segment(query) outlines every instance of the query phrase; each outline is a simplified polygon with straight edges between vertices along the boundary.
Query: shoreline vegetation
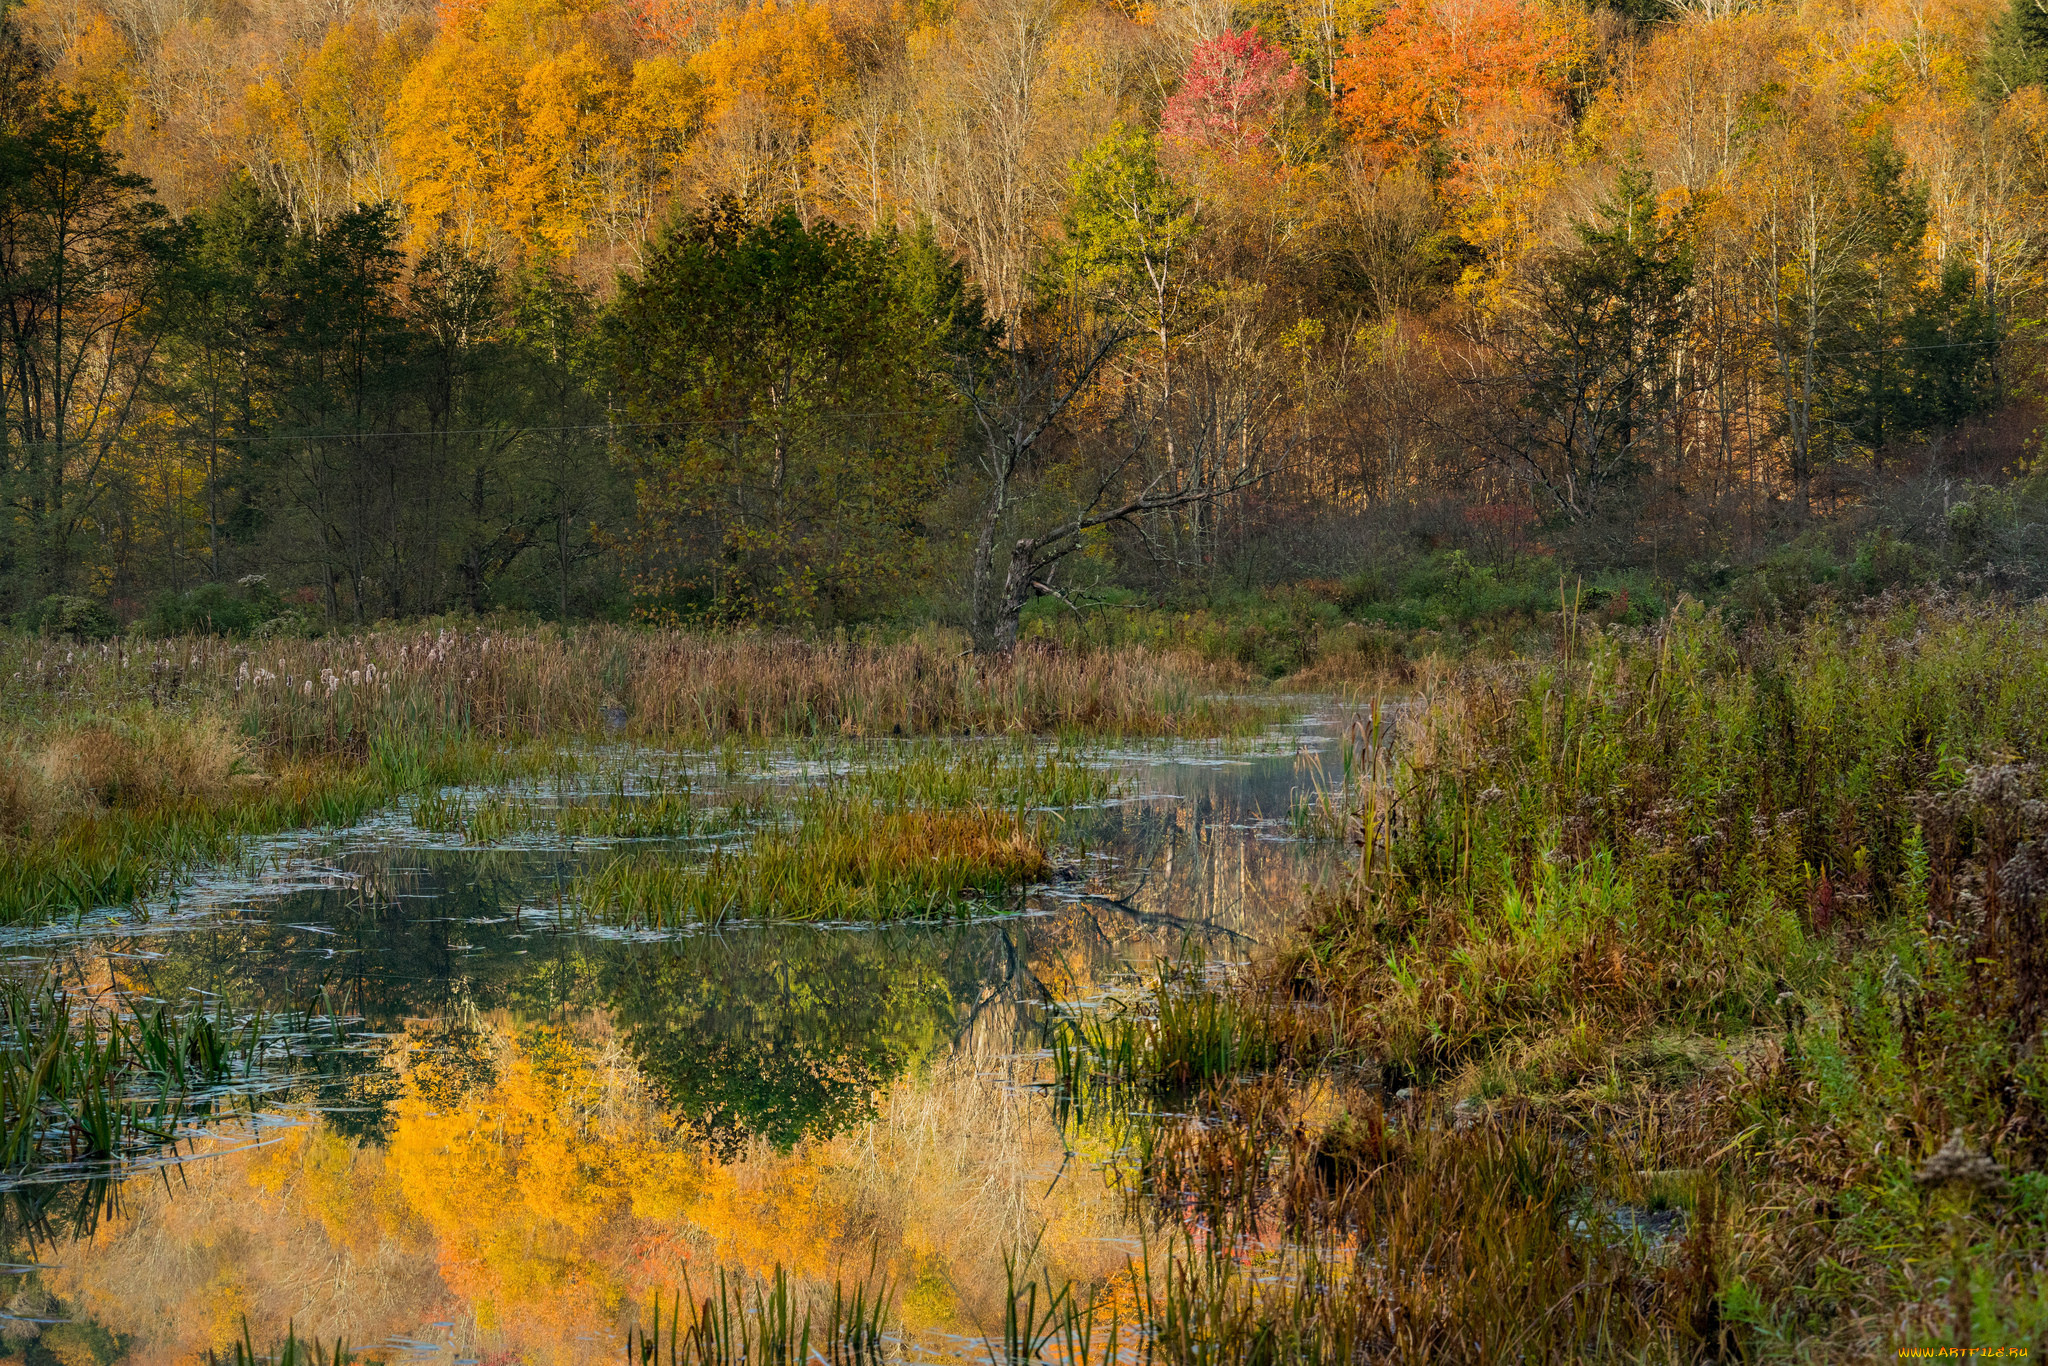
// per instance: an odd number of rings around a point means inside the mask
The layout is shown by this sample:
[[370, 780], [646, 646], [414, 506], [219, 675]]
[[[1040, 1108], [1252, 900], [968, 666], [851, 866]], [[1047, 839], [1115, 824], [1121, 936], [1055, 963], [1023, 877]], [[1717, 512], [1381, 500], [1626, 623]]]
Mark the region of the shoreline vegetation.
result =
[[[1099, 738], [1209, 738], [1257, 733], [1284, 712], [1256, 694], [1222, 695], [1188, 662], [1148, 650], [1076, 651], [1041, 644], [998, 659], [972, 655], [945, 633], [926, 632], [893, 642], [857, 643], [786, 636], [710, 636], [597, 627], [574, 630], [398, 629], [324, 640], [229, 644], [210, 638], [87, 644], [19, 637], [0, 641], [0, 727], [0, 921], [21, 921], [130, 905], [165, 890], [194, 866], [228, 857], [245, 838], [307, 827], [348, 826], [376, 809], [453, 785], [499, 781], [520, 772], [563, 767], [563, 742], [689, 746], [936, 736], [1050, 736], [1073, 742]], [[999, 862], [1020, 871], [1039, 864], [1004, 854]], [[1035, 842], [1012, 831], [1017, 851]]]
[[[1407, 723], [1395, 773], [1367, 800], [1352, 786], [1354, 872], [1312, 898], [1287, 945], [1229, 986], [1159, 980], [1149, 1009], [1062, 1032], [1055, 1069], [1069, 1098], [1103, 1082], [1168, 1092], [1193, 1119], [1152, 1122], [1131, 1139], [1133, 1193], [1210, 1232], [1169, 1275], [1203, 1310], [1192, 1340], [1154, 1328], [1165, 1360], [1869, 1360], [1907, 1346], [2035, 1348], [2048, 1336], [2048, 1058], [2048, 801], [2039, 755], [2048, 736], [2048, 611], [1933, 597], [1744, 632], [1692, 604], [1646, 632], [1575, 635], [1554, 660], [1472, 668], [1443, 681]], [[1229, 1229], [1289, 1253], [1243, 1258], [1227, 1250]], [[1279, 1059], [1269, 1068], [1200, 1068], [1204, 1056]]]

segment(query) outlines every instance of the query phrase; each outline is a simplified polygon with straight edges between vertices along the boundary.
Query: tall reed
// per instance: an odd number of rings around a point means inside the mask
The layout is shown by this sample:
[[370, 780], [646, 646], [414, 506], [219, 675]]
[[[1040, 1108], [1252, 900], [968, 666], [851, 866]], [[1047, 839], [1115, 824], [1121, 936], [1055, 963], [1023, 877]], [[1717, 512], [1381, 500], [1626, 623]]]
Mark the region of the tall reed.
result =
[[0, 1170], [19, 1173], [59, 1163], [106, 1162], [174, 1143], [178, 1123], [194, 1111], [192, 1095], [225, 1079], [238, 1067], [248, 1070], [261, 1040], [261, 1020], [234, 1022], [195, 1007], [180, 1015], [163, 1006], [137, 1016], [79, 1006], [47, 979], [37, 983], [0, 980]]
[[215, 711], [269, 752], [365, 754], [377, 739], [602, 737], [616, 735], [659, 740], [1034, 732], [1150, 736], [1209, 736], [1254, 731], [1276, 715], [1271, 707], [1252, 699], [1215, 696], [1165, 657], [1140, 649], [1082, 652], [1026, 647], [1000, 657], [973, 656], [950, 634], [926, 633], [887, 643], [765, 635], [702, 635], [606, 627], [515, 631], [472, 627], [391, 629], [312, 641], [123, 640], [86, 647], [26, 638], [0, 638], [0, 721], [22, 722], [52, 714], [174, 706]]
[[717, 1269], [711, 1292], [700, 1300], [686, 1281], [684, 1291], [670, 1300], [668, 1317], [664, 1323], [660, 1293], [654, 1294], [645, 1327], [636, 1320], [629, 1328], [624, 1349], [628, 1366], [808, 1366], [815, 1360], [831, 1366], [879, 1366], [885, 1359], [884, 1318], [891, 1300], [886, 1277], [874, 1286], [860, 1281], [850, 1288], [835, 1280], [830, 1301], [821, 1306], [802, 1303], [787, 1271], [779, 1262], [768, 1279], [731, 1276], [723, 1267]]
[[1133, 1001], [1113, 1001], [1103, 1006], [1084, 1008], [1054, 1002], [1048, 1009], [1047, 1034], [1061, 1105], [1084, 1116], [1103, 1104], [1125, 1104], [1133, 1093], [1185, 1094], [1211, 1083], [1270, 1066], [1279, 1056], [1277, 1041], [1268, 1026], [1269, 1011], [1257, 999], [1215, 989], [1205, 978], [1205, 963], [1197, 956], [1175, 965], [1161, 964], [1146, 992]]

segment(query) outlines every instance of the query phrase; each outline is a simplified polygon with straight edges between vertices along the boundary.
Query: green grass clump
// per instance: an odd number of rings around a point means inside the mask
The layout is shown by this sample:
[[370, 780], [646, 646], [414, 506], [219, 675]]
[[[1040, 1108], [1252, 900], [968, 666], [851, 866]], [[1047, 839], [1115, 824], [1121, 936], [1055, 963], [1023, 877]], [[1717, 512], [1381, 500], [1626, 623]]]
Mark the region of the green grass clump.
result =
[[237, 1024], [194, 1007], [181, 1015], [163, 1007], [136, 1016], [79, 1008], [51, 983], [0, 982], [0, 1170], [18, 1174], [61, 1163], [109, 1161], [150, 1151], [174, 1141], [176, 1124], [193, 1110], [191, 1095], [249, 1067], [259, 1041], [260, 1021]]
[[666, 1317], [659, 1292], [653, 1297], [644, 1326], [635, 1315], [626, 1338], [626, 1366], [734, 1366], [738, 1363], [759, 1363], [763, 1366], [805, 1366], [821, 1360], [828, 1366], [881, 1366], [888, 1357], [882, 1323], [891, 1303], [887, 1276], [874, 1285], [859, 1281], [849, 1288], [835, 1279], [829, 1302], [803, 1303], [786, 1269], [778, 1262], [768, 1278], [736, 1276], [719, 1267], [710, 1293], [700, 1299], [686, 1277], [681, 1292], [671, 1297]]
[[1046, 747], [995, 745], [917, 745], [900, 752], [882, 754], [881, 762], [855, 763], [836, 782], [884, 805], [943, 807], [989, 806], [1066, 808], [1100, 801], [1113, 793], [1114, 775], [1071, 750]]
[[1015, 812], [979, 807], [957, 810], [895, 809], [851, 797], [808, 803], [795, 826], [761, 828], [744, 843], [695, 860], [656, 852], [622, 856], [576, 884], [576, 894], [587, 912], [605, 920], [656, 927], [714, 923], [730, 919], [870, 921], [947, 912], [964, 896], [993, 893], [1041, 874], [1049, 864], [1039, 823]]
[[575, 803], [563, 806], [554, 813], [554, 826], [563, 837], [635, 838], [686, 837], [729, 828], [745, 819], [750, 807], [742, 801], [724, 812], [693, 803], [687, 793], [664, 792], [647, 796], [611, 795], [601, 802]]
[[1116, 1002], [1094, 1009], [1054, 1006], [1047, 1023], [1055, 1080], [1067, 1105], [1086, 1110], [1094, 1100], [1130, 1091], [1181, 1094], [1272, 1065], [1278, 1055], [1261, 1003], [1207, 987], [1199, 959], [1175, 967], [1161, 966], [1147, 991], [1135, 1002]]

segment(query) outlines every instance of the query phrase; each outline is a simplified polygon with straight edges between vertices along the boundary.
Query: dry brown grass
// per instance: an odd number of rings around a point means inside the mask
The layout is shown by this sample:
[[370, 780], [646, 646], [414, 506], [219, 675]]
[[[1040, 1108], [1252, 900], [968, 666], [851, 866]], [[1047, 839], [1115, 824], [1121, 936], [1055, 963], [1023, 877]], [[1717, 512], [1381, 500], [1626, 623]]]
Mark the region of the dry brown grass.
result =
[[48, 741], [38, 761], [44, 778], [52, 788], [99, 807], [140, 806], [190, 799], [215, 802], [227, 794], [236, 776], [247, 770], [247, 757], [241, 741], [219, 717], [205, 713], [189, 716], [153, 714], [130, 721], [105, 721], [61, 732]]
[[33, 837], [48, 833], [72, 818], [114, 809], [143, 810], [179, 802], [217, 803], [226, 799], [251, 768], [245, 746], [223, 719], [207, 713], [187, 716], [146, 713], [132, 719], [106, 719], [61, 726], [44, 734], [17, 736], [0, 748], [0, 836]]
[[231, 643], [214, 640], [130, 642], [78, 648], [26, 637], [0, 642], [0, 722], [27, 722], [54, 712], [198, 705], [216, 710], [272, 750], [363, 752], [376, 740], [459, 734], [489, 739], [621, 735], [652, 739], [766, 739], [792, 736], [1052, 732], [1155, 736], [1206, 736], [1253, 731], [1273, 717], [1272, 709], [1256, 700], [1212, 695], [1232, 681], [1142, 648], [1085, 652], [1032, 644], [1000, 657], [975, 657], [955, 635], [933, 630], [890, 642], [752, 634], [710, 635], [603, 627], [556, 630], [427, 629], [414, 627], [313, 641]]

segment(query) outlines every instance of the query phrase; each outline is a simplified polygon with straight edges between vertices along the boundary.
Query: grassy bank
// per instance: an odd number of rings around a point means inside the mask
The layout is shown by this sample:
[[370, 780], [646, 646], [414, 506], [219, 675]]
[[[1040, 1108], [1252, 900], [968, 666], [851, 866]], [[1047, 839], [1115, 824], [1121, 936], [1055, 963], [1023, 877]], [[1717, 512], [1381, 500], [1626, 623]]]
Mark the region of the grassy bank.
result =
[[0, 637], [0, 677], [11, 682], [0, 702], [0, 724], [18, 726], [54, 715], [177, 707], [218, 717], [265, 752], [366, 754], [374, 743], [457, 736], [492, 739], [625, 738], [661, 743], [830, 736], [1037, 734], [1202, 737], [1256, 732], [1274, 713], [1254, 700], [1215, 696], [1191, 661], [1143, 648], [1085, 651], [1041, 645], [996, 657], [974, 657], [954, 635], [932, 631], [884, 643], [766, 635], [718, 635], [591, 627], [528, 630], [394, 628], [345, 637], [236, 643], [209, 638], [74, 645], [36, 637]]
[[[1037, 646], [1000, 659], [975, 659], [952, 638], [932, 633], [888, 643], [588, 629], [572, 631], [393, 630], [319, 641], [123, 640], [88, 646], [20, 636], [0, 641], [0, 922], [128, 905], [162, 891], [198, 864], [228, 856], [246, 837], [299, 827], [347, 825], [387, 803], [550, 764], [563, 742], [635, 741], [659, 746], [932, 735], [1207, 736], [1255, 732], [1276, 714], [1255, 699], [1217, 697], [1192, 673], [1145, 649], [1081, 652]], [[667, 833], [696, 814], [672, 807], [583, 814], [591, 833]], [[898, 780], [969, 788], [981, 776], [969, 769]]]
[[359, 761], [333, 754], [269, 757], [212, 716], [168, 712], [64, 719], [0, 739], [0, 924], [128, 906], [165, 892], [203, 864], [229, 859], [251, 838], [295, 829], [345, 826], [404, 796], [444, 784], [500, 780], [554, 761], [551, 753], [536, 746], [505, 746], [472, 739], [379, 742]]
[[2041, 1042], [2048, 997], [2048, 792], [2038, 760], [2048, 739], [2048, 614], [1932, 600], [1741, 634], [1694, 606], [1643, 635], [1579, 633], [1554, 663], [1468, 671], [1409, 722], [1403, 763], [1377, 804], [1372, 858], [1316, 904], [1287, 952], [1245, 985], [1232, 1017], [1270, 1031], [1263, 1044], [1326, 1078], [1315, 1095], [1272, 1078], [1211, 1082], [1197, 1106], [1208, 1120], [1154, 1132], [1138, 1149], [1143, 1198], [1196, 1213], [1206, 1226], [1286, 1231], [1304, 1262], [1279, 1279], [1226, 1257], [1194, 1256], [1181, 1313], [1205, 1360], [1249, 1360], [1260, 1340], [1297, 1359], [1504, 1360], [1865, 1360], [1909, 1346], [2048, 1348], [2048, 1068]]

